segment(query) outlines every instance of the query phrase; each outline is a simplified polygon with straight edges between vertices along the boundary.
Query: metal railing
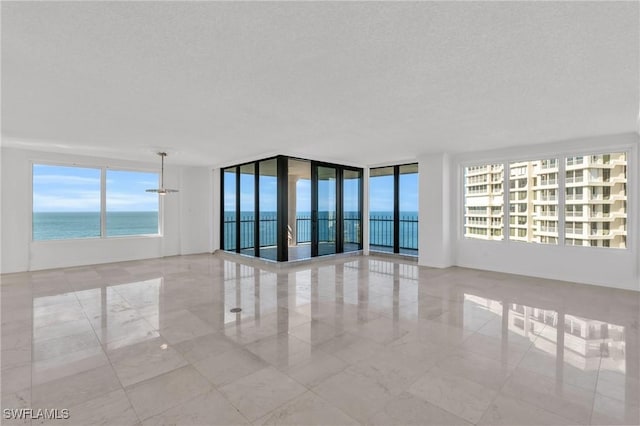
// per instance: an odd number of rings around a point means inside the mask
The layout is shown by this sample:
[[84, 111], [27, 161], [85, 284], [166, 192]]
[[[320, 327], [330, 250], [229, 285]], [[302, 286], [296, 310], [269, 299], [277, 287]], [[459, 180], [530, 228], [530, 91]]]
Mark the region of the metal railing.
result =
[[[373, 246], [393, 247], [394, 238], [393, 237], [394, 222], [392, 217], [387, 216], [372, 216], [369, 218], [370, 228], [370, 244]], [[400, 228], [399, 237], [399, 247], [402, 249], [418, 249], [418, 219], [411, 216], [401, 217], [399, 221]]]
[[[277, 246], [277, 218], [270, 216], [260, 218], [260, 247], [273, 246]], [[241, 250], [248, 249], [254, 247], [255, 219], [251, 216], [242, 216], [240, 222], [240, 246]], [[318, 218], [319, 241], [326, 242], [336, 242], [336, 218]], [[360, 236], [361, 222], [359, 218], [344, 218], [344, 243], [360, 243]], [[311, 218], [308, 216], [300, 216], [296, 218], [296, 243], [307, 243], [311, 241]], [[224, 250], [234, 250], [235, 246], [236, 220], [227, 217], [224, 222]]]

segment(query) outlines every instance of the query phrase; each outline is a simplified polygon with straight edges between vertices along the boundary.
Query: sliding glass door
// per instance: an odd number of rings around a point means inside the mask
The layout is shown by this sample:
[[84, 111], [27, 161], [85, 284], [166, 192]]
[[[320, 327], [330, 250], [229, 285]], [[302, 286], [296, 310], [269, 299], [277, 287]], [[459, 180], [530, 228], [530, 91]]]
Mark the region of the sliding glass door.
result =
[[369, 188], [370, 214], [369, 220], [370, 228], [370, 251], [400, 253], [414, 256], [418, 256], [418, 164], [401, 165], [372, 168], [370, 172]]
[[362, 249], [362, 169], [293, 158], [280, 156], [226, 168], [221, 173], [221, 195], [222, 203], [221, 246], [223, 250], [279, 261], [296, 260]]
[[312, 172], [312, 229], [313, 234], [312, 239], [312, 256], [320, 256], [330, 254], [335, 254], [337, 250], [336, 244], [338, 235], [337, 228], [338, 223], [337, 216], [337, 169], [334, 167], [322, 166], [315, 164], [313, 166], [315, 173]]
[[259, 178], [258, 185], [259, 189], [258, 193], [259, 219], [258, 225], [259, 247], [258, 255], [263, 258], [273, 260], [277, 260], [277, 161], [276, 158], [258, 162]]
[[357, 169], [343, 169], [342, 201], [343, 219], [343, 252], [357, 251], [362, 249], [362, 223], [361, 219], [362, 211], [362, 171]]

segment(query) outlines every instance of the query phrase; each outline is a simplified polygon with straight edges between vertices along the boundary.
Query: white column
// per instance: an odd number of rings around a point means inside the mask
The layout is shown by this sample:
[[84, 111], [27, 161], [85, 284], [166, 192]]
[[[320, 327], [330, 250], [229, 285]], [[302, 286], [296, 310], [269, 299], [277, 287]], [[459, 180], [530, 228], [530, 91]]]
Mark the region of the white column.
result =
[[448, 154], [444, 153], [426, 155], [419, 159], [419, 265], [442, 268], [453, 266], [453, 240], [454, 236], [451, 230], [453, 212], [451, 194], [451, 180], [453, 176], [451, 172], [451, 160]]
[[212, 226], [210, 230], [210, 245], [211, 253], [221, 249], [220, 244], [220, 228], [222, 219], [221, 214], [222, 205], [221, 202], [221, 169], [213, 169], [211, 178], [212, 198], [212, 213], [210, 217], [212, 218]]

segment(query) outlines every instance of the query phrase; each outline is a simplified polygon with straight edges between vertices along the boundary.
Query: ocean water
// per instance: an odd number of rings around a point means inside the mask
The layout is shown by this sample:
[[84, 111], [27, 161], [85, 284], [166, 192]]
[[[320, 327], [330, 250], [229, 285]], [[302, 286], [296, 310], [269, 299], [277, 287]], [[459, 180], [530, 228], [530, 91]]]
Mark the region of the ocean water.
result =
[[[370, 245], [393, 246], [393, 212], [373, 211], [370, 214]], [[400, 248], [418, 249], [418, 212], [401, 212], [400, 217]], [[267, 246], [276, 245], [276, 227], [277, 221], [275, 212], [262, 212], [260, 216], [260, 246]], [[241, 212], [240, 219], [240, 225], [241, 249], [253, 247], [255, 223], [255, 215], [251, 212]], [[319, 241], [335, 241], [335, 215], [320, 211], [318, 215], [320, 224]], [[344, 226], [345, 242], [358, 242], [361, 224], [357, 212], [345, 212], [345, 222]], [[299, 212], [296, 219], [297, 235], [297, 243], [311, 242], [311, 214], [307, 212]], [[225, 235], [224, 248], [228, 250], [235, 248], [236, 229], [234, 212], [227, 211], [224, 215], [224, 230]]]
[[[33, 241], [84, 238], [95, 238], [100, 237], [100, 212], [33, 212]], [[158, 234], [158, 212], [107, 212], [106, 219], [106, 228], [107, 236]]]

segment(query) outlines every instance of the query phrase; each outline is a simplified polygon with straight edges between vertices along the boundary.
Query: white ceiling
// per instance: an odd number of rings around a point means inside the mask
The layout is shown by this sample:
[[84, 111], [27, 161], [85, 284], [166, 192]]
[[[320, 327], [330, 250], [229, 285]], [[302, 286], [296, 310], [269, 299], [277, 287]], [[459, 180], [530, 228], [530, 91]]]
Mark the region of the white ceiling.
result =
[[279, 153], [364, 165], [407, 160], [427, 152], [476, 150], [554, 141], [577, 137], [637, 131], [639, 104], [639, 2], [445, 2], [391, 3], [99, 2], [2, 2], [2, 132], [4, 145], [132, 159], [157, 161], [152, 152], [160, 148], [170, 151], [169, 163], [218, 165]]

